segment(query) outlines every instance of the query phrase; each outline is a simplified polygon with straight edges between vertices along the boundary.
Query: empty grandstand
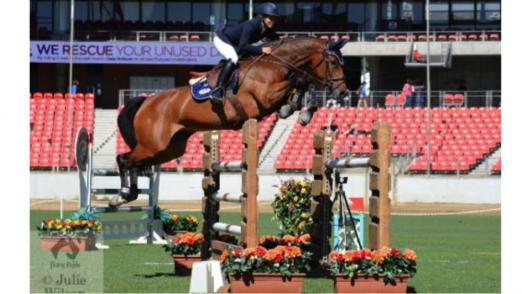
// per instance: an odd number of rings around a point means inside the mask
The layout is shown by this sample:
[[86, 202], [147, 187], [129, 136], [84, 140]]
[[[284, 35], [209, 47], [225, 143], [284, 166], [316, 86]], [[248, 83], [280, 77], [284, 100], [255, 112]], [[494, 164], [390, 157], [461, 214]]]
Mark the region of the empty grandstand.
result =
[[[319, 85], [305, 96], [320, 107], [309, 125], [301, 127], [296, 114], [285, 120], [274, 114], [260, 122], [260, 173], [270, 179], [310, 174], [312, 165], [313, 132], [325, 128], [337, 128], [337, 135], [333, 154], [342, 157], [366, 156], [372, 148], [369, 136], [373, 121], [384, 120], [390, 122], [393, 177], [423, 179], [426, 175], [440, 177], [444, 180], [485, 178], [496, 181], [501, 173], [501, 39], [501, 1], [430, 1], [429, 32], [425, 1], [347, 0], [343, 1], [278, 1], [280, 16], [276, 25], [280, 39], [308, 36], [330, 41], [348, 41], [341, 50], [344, 66], [344, 77], [350, 93], [340, 101], [334, 101]], [[78, 126], [86, 126], [94, 142], [94, 166], [115, 168], [115, 156], [129, 150], [117, 128], [116, 117], [125, 102], [134, 97], [152, 97], [158, 92], [187, 85], [193, 71], [202, 72], [210, 70], [222, 58], [213, 46], [215, 31], [250, 18], [253, 12], [247, 1], [177, 1], [155, 0], [119, 1], [75, 0], [75, 21], [70, 23], [69, 2], [59, 0], [31, 1], [30, 37], [31, 41], [31, 118], [30, 167], [36, 176], [48, 170], [75, 170], [75, 158], [72, 144]], [[161, 165], [165, 175], [192, 177], [202, 171], [202, 132], [190, 137], [184, 156]], [[241, 132], [223, 130], [220, 143], [222, 161], [240, 160]], [[79, 82], [76, 94], [69, 94], [70, 75]], [[431, 61], [429, 94], [426, 66], [427, 56]], [[69, 58], [72, 51], [73, 72], [69, 73]], [[403, 91], [407, 80], [413, 92]], [[262, 1], [252, 1], [254, 7]], [[70, 48], [71, 32], [74, 44]], [[359, 91], [364, 81], [365, 91]]]

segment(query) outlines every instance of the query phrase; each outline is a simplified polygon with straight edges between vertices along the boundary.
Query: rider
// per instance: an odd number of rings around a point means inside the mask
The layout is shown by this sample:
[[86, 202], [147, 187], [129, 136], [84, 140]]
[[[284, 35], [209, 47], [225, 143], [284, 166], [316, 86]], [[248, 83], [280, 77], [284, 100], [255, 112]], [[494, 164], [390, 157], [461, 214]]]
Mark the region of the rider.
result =
[[217, 31], [217, 35], [214, 39], [214, 44], [217, 49], [226, 59], [226, 63], [220, 71], [215, 88], [211, 94], [210, 99], [215, 103], [222, 104], [226, 84], [237, 65], [238, 59], [238, 55], [245, 56], [249, 55], [254, 56], [263, 54], [270, 54], [272, 50], [268, 47], [255, 46], [251, 45], [265, 38], [272, 40], [279, 39], [273, 27], [278, 16], [278, 10], [275, 4], [267, 2], [258, 6], [256, 12], [258, 17], [240, 23], [230, 27], [226, 27], [221, 30]]

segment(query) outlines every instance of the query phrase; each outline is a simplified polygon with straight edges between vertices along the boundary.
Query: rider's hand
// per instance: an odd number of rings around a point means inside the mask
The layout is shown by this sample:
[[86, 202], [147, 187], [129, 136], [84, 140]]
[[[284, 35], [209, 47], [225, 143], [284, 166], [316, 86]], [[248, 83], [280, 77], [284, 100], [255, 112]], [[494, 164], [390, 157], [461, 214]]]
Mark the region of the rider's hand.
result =
[[272, 51], [271, 47], [263, 47], [262, 50], [263, 53], [266, 54], [270, 54]]

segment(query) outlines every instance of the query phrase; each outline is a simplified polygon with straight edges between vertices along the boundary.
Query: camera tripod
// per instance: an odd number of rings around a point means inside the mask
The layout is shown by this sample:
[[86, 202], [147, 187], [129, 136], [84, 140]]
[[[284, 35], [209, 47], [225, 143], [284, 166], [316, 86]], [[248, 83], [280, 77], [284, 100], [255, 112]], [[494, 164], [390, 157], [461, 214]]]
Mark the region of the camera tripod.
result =
[[343, 187], [348, 181], [348, 177], [341, 177], [340, 174], [339, 169], [335, 169], [334, 174], [335, 181], [336, 185], [336, 189], [335, 196], [333, 202], [339, 201], [339, 250], [345, 250], [347, 245], [347, 241], [350, 234], [347, 228], [348, 222], [346, 213], [348, 213], [350, 220], [357, 242], [358, 249], [362, 249], [362, 245], [354, 219], [351, 211], [350, 206]]

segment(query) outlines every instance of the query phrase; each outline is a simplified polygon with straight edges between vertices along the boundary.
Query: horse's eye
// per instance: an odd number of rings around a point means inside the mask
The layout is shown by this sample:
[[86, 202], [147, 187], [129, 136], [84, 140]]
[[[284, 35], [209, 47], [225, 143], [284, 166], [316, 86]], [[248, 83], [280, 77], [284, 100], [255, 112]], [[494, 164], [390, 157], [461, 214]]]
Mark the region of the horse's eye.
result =
[[335, 60], [330, 60], [330, 64], [334, 66], [337, 65], [337, 61]]

